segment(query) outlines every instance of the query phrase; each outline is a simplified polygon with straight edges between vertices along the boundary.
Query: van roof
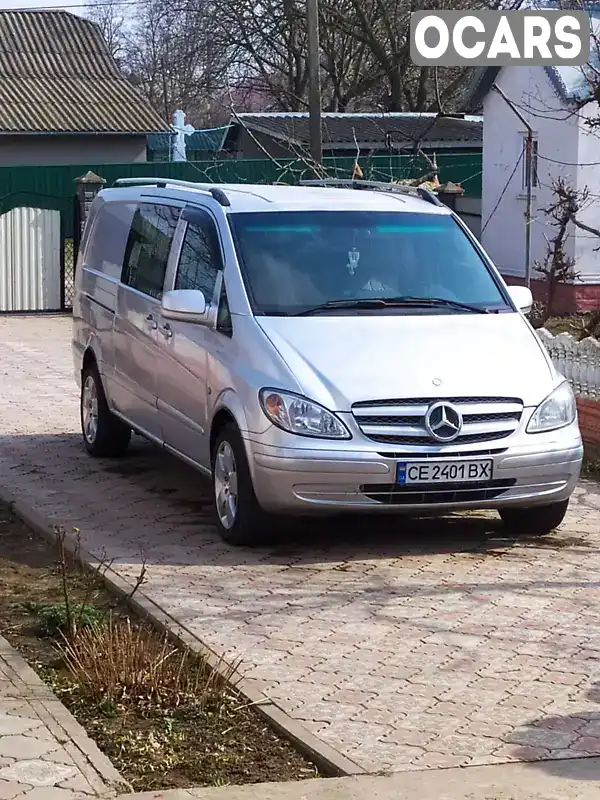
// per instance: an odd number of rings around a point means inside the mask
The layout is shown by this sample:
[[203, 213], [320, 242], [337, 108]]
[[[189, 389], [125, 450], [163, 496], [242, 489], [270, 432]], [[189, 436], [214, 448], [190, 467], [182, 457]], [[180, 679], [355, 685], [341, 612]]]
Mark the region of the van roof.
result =
[[[451, 214], [447, 206], [439, 206], [424, 200], [417, 195], [378, 191], [371, 191], [315, 186], [290, 186], [259, 184], [210, 184], [210, 189], [219, 190], [225, 194], [230, 204], [224, 208], [227, 213], [293, 210], [364, 210], [397, 211], [442, 214]], [[122, 184], [124, 186], [102, 190], [102, 195], [107, 200], [116, 200], [123, 196], [123, 189], [137, 189], [140, 196], [192, 201], [194, 194], [207, 195], [208, 184], [172, 183], [165, 177], [163, 186]]]

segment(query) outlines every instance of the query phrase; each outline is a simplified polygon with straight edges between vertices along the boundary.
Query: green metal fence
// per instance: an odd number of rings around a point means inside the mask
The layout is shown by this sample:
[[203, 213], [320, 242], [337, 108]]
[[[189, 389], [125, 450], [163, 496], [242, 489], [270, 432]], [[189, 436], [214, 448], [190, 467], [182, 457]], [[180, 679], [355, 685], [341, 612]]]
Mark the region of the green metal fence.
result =
[[[70, 309], [73, 291], [75, 248], [74, 249], [76, 179], [91, 170], [106, 180], [106, 185], [111, 186], [117, 178], [157, 176], [203, 182], [236, 183], [279, 183], [296, 184], [303, 178], [314, 178], [310, 165], [300, 159], [275, 160], [271, 159], [225, 159], [208, 161], [119, 164], [98, 164], [59, 166], [22, 166], [0, 167], [0, 215], [22, 206], [55, 209], [61, 212], [61, 273], [62, 296], [61, 307]], [[437, 154], [440, 182], [450, 181], [462, 184], [467, 196], [481, 197], [482, 152], [468, 152]], [[359, 159], [364, 179], [387, 181], [420, 177], [427, 173], [428, 165], [422, 157], [393, 155]], [[354, 158], [325, 158], [324, 166], [329, 177], [352, 177]]]
[[[118, 177], [145, 177], [154, 175], [196, 181], [236, 183], [265, 183], [280, 182], [294, 184], [303, 178], [313, 177], [309, 166], [301, 160], [229, 159], [195, 162], [72, 165], [68, 166], [30, 166], [0, 167], [0, 214], [20, 206], [56, 209], [62, 211], [65, 238], [71, 238], [73, 234], [75, 179], [90, 170], [103, 177], [110, 187]], [[467, 196], [481, 196], [481, 180], [482, 160], [481, 153], [437, 154], [440, 180], [462, 183]], [[427, 166], [423, 159], [409, 156], [377, 156], [360, 160], [364, 178], [384, 181], [416, 177], [426, 173]], [[354, 158], [327, 158], [324, 165], [330, 177], [351, 177]]]

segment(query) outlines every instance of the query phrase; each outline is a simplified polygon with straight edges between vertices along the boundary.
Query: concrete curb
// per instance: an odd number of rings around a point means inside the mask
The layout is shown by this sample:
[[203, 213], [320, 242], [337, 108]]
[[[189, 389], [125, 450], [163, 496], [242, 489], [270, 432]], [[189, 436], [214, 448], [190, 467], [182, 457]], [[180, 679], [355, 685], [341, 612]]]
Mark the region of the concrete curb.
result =
[[[261, 682], [244, 677], [239, 671], [235, 671], [230, 682], [247, 702], [253, 705], [258, 713], [280, 734], [292, 743], [315, 764], [323, 774], [330, 777], [368, 774], [367, 770], [318, 738], [284, 711], [265, 694]], [[206, 644], [139, 589], [127, 602], [134, 612], [149, 622], [161, 632], [166, 632], [173, 641], [203, 655], [211, 667], [224, 677], [231, 672], [231, 665], [219, 654], [210, 648]], [[12, 492], [0, 486], [0, 500], [10, 505], [14, 513], [46, 539], [54, 543], [56, 539], [56, 525], [52, 524], [28, 504], [22, 501]], [[84, 566], [91, 570], [101, 565], [99, 559], [78, 545], [76, 538], [63, 523], [65, 531], [65, 548], [72, 554], [76, 552]], [[109, 567], [99, 575], [111, 591], [122, 597], [128, 597], [134, 587]]]
[[573, 760], [557, 760], [552, 763], [552, 772], [546, 772], [540, 762], [434, 769], [395, 773], [383, 776], [377, 775], [354, 776], [283, 783], [255, 784], [215, 788], [209, 787], [181, 790], [169, 790], [158, 794], [142, 793], [117, 798], [117, 800], [187, 800], [367, 800], [484, 800], [598, 800], [600, 780], [600, 758], [581, 758]]

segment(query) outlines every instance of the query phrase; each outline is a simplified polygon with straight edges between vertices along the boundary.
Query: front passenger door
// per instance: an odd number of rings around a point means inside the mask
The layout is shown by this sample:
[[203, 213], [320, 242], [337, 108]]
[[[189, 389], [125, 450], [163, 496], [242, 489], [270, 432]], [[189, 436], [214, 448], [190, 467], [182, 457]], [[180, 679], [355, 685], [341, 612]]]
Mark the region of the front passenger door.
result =
[[[214, 332], [208, 327], [192, 323], [161, 319], [158, 330], [158, 344], [160, 351], [158, 375], [158, 409], [163, 441], [172, 448], [197, 463], [205, 466], [209, 464], [207, 422], [208, 345]], [[216, 312], [222, 280], [223, 260], [221, 247], [216, 225], [209, 212], [198, 208], [189, 208], [183, 211], [181, 224], [185, 225], [179, 259], [175, 269], [172, 288], [201, 290], [216, 319]]]
[[136, 429], [157, 439], [161, 439], [157, 408], [157, 386], [158, 326], [160, 315], [160, 306], [169, 255], [181, 208], [173, 206], [143, 203], [139, 205], [133, 219], [125, 253], [123, 270], [117, 294], [117, 309], [114, 328], [114, 401], [117, 409]]

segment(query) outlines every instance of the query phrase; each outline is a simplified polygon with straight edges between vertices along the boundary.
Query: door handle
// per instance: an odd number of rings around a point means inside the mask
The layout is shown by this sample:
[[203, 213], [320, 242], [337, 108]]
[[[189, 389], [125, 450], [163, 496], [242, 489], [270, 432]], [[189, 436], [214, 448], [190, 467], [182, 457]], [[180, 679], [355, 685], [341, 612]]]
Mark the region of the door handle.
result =
[[148, 323], [148, 327], [152, 330], [156, 330], [158, 327], [158, 323], [154, 320], [153, 316], [150, 312], [145, 318], [146, 322]]
[[173, 337], [173, 333], [169, 324], [167, 322], [165, 325], [161, 326], [160, 331], [166, 339]]

